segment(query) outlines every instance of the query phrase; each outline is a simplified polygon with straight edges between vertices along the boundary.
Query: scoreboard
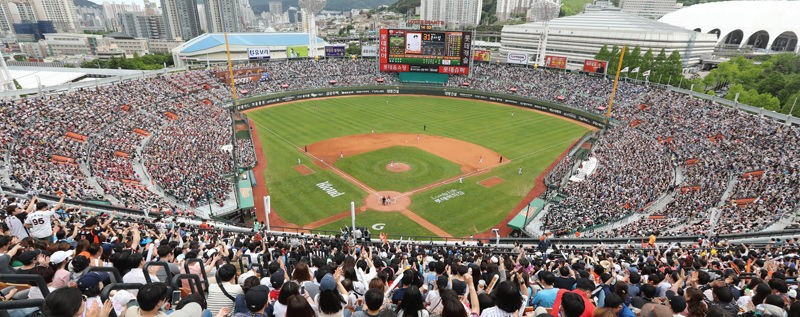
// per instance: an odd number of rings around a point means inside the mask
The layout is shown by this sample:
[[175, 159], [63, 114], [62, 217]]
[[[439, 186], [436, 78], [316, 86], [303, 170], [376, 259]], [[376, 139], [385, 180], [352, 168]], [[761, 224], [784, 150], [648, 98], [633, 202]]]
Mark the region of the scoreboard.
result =
[[380, 40], [379, 55], [381, 72], [433, 72], [449, 74], [468, 74], [471, 58], [472, 32], [449, 31], [413, 30], [383, 29], [380, 32]]

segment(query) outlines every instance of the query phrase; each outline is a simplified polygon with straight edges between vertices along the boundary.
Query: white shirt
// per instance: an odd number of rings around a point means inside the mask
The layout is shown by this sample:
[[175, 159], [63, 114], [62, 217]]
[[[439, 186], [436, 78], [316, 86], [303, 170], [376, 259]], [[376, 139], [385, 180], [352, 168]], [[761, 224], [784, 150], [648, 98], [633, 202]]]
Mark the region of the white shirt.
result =
[[29, 213], [25, 221], [26, 224], [30, 224], [32, 226], [29, 231], [31, 236], [39, 239], [51, 236], [53, 231], [51, 217], [55, 214], [55, 210], [37, 210]]
[[7, 225], [12, 232], [12, 235], [16, 237], [21, 240], [29, 236], [22, 222], [18, 217], [14, 216], [7, 216], [6, 221]]
[[[139, 283], [143, 285], [147, 284], [145, 277], [145, 273], [142, 268], [133, 268], [127, 273], [123, 277], [123, 283]], [[150, 275], [151, 281], [154, 282], [160, 282], [157, 276]], [[133, 295], [137, 295], [139, 290], [129, 290]]]

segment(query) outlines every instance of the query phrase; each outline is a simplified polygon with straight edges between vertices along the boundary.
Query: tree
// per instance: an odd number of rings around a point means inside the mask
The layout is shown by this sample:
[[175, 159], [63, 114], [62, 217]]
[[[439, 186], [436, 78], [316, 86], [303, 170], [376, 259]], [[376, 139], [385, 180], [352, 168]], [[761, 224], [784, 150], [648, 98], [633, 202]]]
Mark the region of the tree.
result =
[[361, 45], [362, 44], [353, 42], [354, 43], [350, 43], [346, 49], [346, 54], [349, 55], [361, 55]]
[[621, 51], [620, 47], [616, 45], [614, 45], [610, 54], [608, 61], [607, 70], [607, 74], [611, 75], [615, 75], [617, 70], [617, 66], [618, 64]]
[[664, 78], [666, 59], [667, 61], [667, 56], [663, 47], [660, 52], [655, 59], [653, 66], [653, 70], [651, 74], [650, 81], [661, 83], [666, 82], [667, 78]]
[[640, 72], [643, 73], [647, 71], [651, 71], [650, 76], [651, 79], [655, 61], [654, 60], [654, 56], [652, 50], [653, 49], [648, 49], [648, 50], [641, 59], [640, 62]]
[[[640, 67], [639, 74], [643, 71], [640, 66], [641, 59], [642, 59], [640, 46], [636, 45], [632, 51], [626, 52], [624, 64], [623, 66], [629, 66], [632, 72], [635, 68]], [[639, 73], [634, 73], [628, 72], [629, 77], [637, 77]]]
[[600, 50], [595, 56], [596, 61], [597, 60], [601, 60], [608, 61], [610, 57], [611, 53], [608, 49], [607, 45], [603, 45]]
[[675, 49], [669, 56], [665, 62], [664, 69], [665, 74], [664, 75], [667, 79], [667, 83], [672, 84], [676, 86], [680, 81], [680, 76], [683, 76], [683, 66], [681, 57], [679, 52]]

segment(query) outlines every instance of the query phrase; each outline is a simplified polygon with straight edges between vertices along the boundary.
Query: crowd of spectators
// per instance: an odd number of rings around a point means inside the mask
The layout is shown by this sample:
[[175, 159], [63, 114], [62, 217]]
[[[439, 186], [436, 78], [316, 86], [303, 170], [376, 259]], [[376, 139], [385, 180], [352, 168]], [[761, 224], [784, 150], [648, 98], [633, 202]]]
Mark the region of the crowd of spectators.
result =
[[236, 156], [239, 167], [251, 167], [255, 166], [257, 162], [256, 153], [253, 142], [251, 138], [244, 139], [236, 139]]
[[[689, 233], [736, 233], [762, 230], [797, 210], [800, 193], [800, 163], [794, 158], [800, 150], [800, 130], [770, 119], [752, 115], [714, 103], [655, 86], [620, 82], [615, 99], [612, 124], [594, 147], [593, 153], [599, 160], [598, 169], [585, 181], [568, 184], [559, 190], [568, 197], [550, 208], [551, 214], [546, 215], [543, 228], [561, 234], [571, 234], [595, 226], [601, 227], [582, 236], [606, 237], [658, 233], [664, 235], [677, 235]], [[560, 103], [598, 114], [605, 113], [613, 82], [606, 78], [559, 71], [540, 70], [517, 65], [480, 63], [475, 66], [473, 78], [451, 77], [447, 85], [501, 93], [516, 94], [550, 102]], [[632, 212], [646, 213], [645, 219], [623, 226], [603, 226], [625, 217]], [[673, 197], [672, 201], [659, 209], [651, 211], [643, 208], [659, 197]], [[548, 178], [559, 180], [573, 172], [559, 168]], [[639, 197], [630, 197], [625, 193], [636, 193]]]
[[[116, 214], [96, 214], [60, 203], [51, 205], [33, 198], [1, 197], [0, 273], [29, 277], [32, 285], [16, 284], [0, 290], [5, 305], [26, 299], [41, 299], [41, 306], [15, 307], [3, 312], [9, 316], [167, 316], [303, 317], [326, 316], [401, 316], [484, 317], [507, 316], [601, 317], [671, 317], [798, 316], [800, 312], [797, 296], [800, 243], [790, 239], [755, 245], [734, 243], [709, 237], [687, 245], [658, 243], [592, 246], [559, 245], [543, 235], [538, 244], [486, 245], [479, 241], [453, 245], [424, 242], [355, 239], [346, 235], [332, 236], [281, 234], [259, 230], [250, 231], [215, 228], [205, 222], [192, 226], [177, 218], [144, 218]], [[168, 278], [177, 274], [198, 277], [199, 286]], [[102, 297], [102, 290], [120, 283], [133, 284]], [[35, 285], [34, 278], [44, 280], [46, 291]]]
[[[583, 182], [570, 182], [559, 190], [565, 198], [550, 208], [542, 228], [564, 235], [597, 227], [583, 236], [614, 236], [634, 234], [729, 233], [762, 230], [797, 210], [800, 193], [800, 163], [794, 158], [800, 145], [799, 129], [655, 86], [621, 82], [617, 90], [612, 125], [600, 133], [591, 154], [599, 160], [598, 169]], [[229, 149], [231, 118], [221, 105], [231, 98], [227, 83], [212, 70], [164, 75], [51, 95], [4, 101], [0, 107], [0, 150], [14, 186], [81, 199], [102, 199], [103, 195], [115, 198], [127, 207], [173, 207], [160, 195], [149, 191], [140, 181], [149, 177], [168, 194], [189, 205], [220, 204], [230, 195], [235, 164]], [[516, 65], [477, 63], [472, 78], [452, 75], [446, 85], [492, 92], [514, 94], [567, 105], [598, 114], [605, 113], [613, 82], [607, 78], [567, 72], [538, 69]], [[397, 84], [397, 76], [377, 73], [374, 59], [303, 59], [254, 65], [237, 65], [237, 71], [258, 67], [259, 71], [236, 81], [240, 97], [331, 86]], [[237, 164], [247, 166], [256, 162], [251, 140], [236, 141]], [[563, 161], [548, 179], [554, 182], [572, 174], [573, 161]], [[645, 214], [644, 220], [623, 226], [605, 226], [633, 213]], [[148, 175], [139, 175], [133, 165], [141, 162]], [[669, 202], [648, 208], [665, 196]], [[94, 178], [99, 188], [90, 185], [89, 178]]]

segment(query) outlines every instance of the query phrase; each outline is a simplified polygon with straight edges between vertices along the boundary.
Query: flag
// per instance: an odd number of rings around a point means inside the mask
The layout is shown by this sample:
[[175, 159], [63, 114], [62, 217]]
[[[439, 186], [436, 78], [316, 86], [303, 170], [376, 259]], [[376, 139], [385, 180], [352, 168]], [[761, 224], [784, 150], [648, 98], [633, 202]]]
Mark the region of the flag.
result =
[[649, 77], [651, 72], [652, 71], [648, 70], [642, 73], [644, 77]]
[[638, 73], [640, 68], [638, 67], [635, 68], [629, 72], [633, 73]]
[[625, 67], [619, 72], [625, 73], [629, 71], [629, 67]]

